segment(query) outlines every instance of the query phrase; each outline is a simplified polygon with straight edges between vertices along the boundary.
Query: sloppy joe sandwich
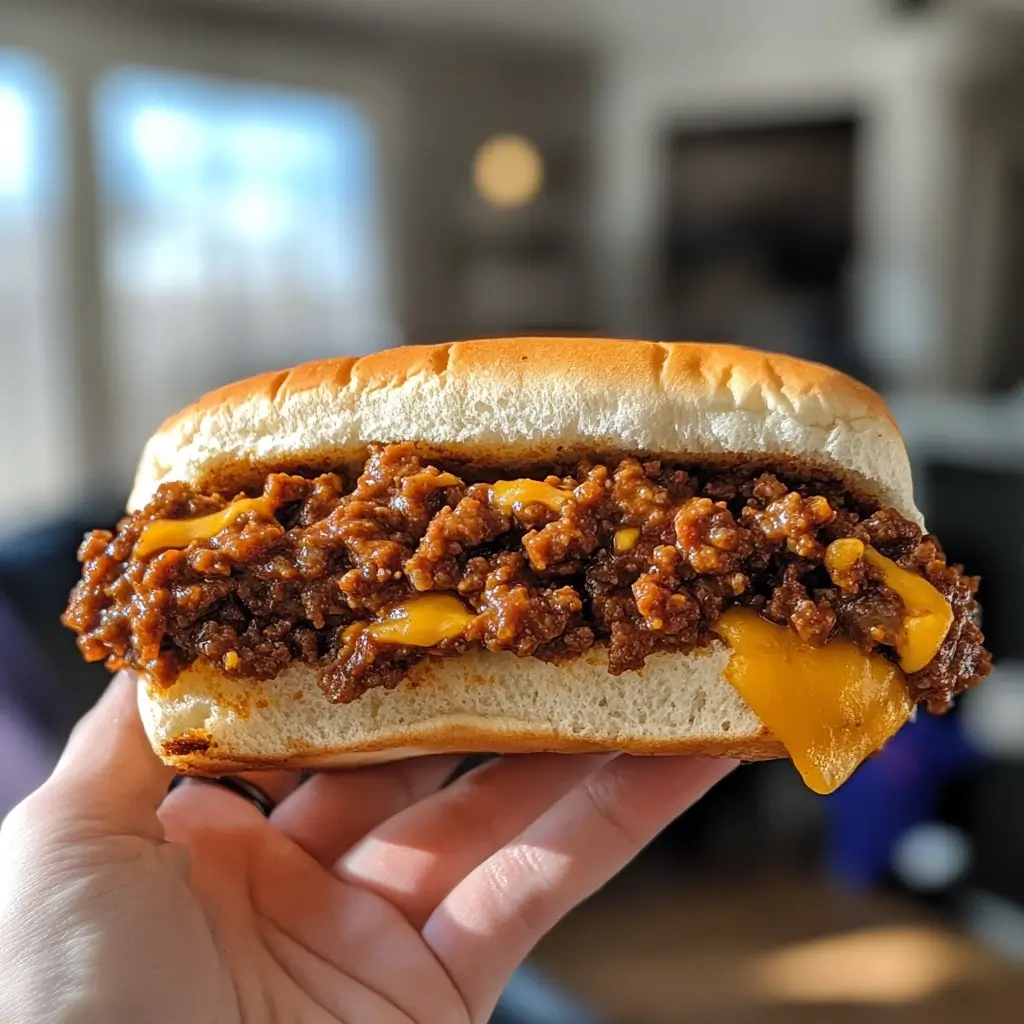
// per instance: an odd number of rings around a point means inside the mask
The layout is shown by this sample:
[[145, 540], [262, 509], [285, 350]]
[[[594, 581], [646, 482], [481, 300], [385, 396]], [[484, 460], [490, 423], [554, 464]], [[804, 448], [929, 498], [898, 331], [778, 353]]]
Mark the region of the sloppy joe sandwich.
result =
[[914, 505], [908, 458], [898, 429], [878, 394], [837, 372], [799, 360], [726, 346], [534, 338], [406, 348], [306, 365], [216, 390], [165, 423], [145, 446], [125, 519], [87, 536], [79, 553], [84, 570], [64, 617], [86, 659], [139, 672], [141, 712], [154, 748], [165, 761], [185, 771], [216, 773], [255, 767], [331, 767], [439, 752], [620, 751], [638, 754], [702, 754], [754, 760], [789, 756], [814, 791], [832, 792], [911, 717], [918, 703], [937, 715], [988, 672], [973, 579], [949, 563]]

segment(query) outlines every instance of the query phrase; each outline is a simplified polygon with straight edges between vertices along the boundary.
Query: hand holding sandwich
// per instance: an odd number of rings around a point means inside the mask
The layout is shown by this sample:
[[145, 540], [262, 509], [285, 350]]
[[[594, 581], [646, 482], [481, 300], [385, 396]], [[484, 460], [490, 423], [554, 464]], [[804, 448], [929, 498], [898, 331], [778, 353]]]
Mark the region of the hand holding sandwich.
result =
[[[64, 616], [87, 660], [129, 670], [78, 730], [54, 776], [0, 831], [0, 1022], [439, 1021], [485, 1021], [507, 979], [540, 937], [736, 763], [788, 756], [813, 791], [833, 793], [921, 707], [940, 715], [989, 672], [974, 578], [948, 560], [915, 505], [908, 452], [880, 395], [826, 367], [729, 346], [525, 338], [407, 348], [297, 367], [216, 390], [166, 422], [145, 445], [126, 517], [112, 530], [92, 530], [79, 551], [83, 571]], [[219, 775], [262, 769], [241, 786], [188, 781], [167, 794], [174, 769]], [[522, 755], [488, 764], [445, 786], [463, 752]], [[303, 783], [283, 769], [353, 767], [376, 765]], [[723, 758], [719, 761], [619, 757], [617, 752]]]
[[828, 367], [731, 346], [553, 338], [517, 338], [405, 348], [313, 363], [212, 391], [161, 425], [143, 449], [126, 517], [113, 529], [91, 530], [78, 551], [83, 571], [64, 616], [85, 659], [140, 673], [140, 714], [155, 751], [173, 768], [219, 774], [272, 767], [339, 767], [413, 754], [591, 752], [791, 759], [812, 791], [831, 794], [921, 708], [939, 715], [990, 672], [976, 595], [979, 580], [949, 561], [915, 505], [910, 461], [897, 425], [879, 394]]
[[734, 762], [668, 758], [534, 756], [493, 761], [443, 788], [458, 759], [441, 756], [316, 777], [299, 786], [296, 774], [262, 772], [252, 777], [276, 805], [268, 817], [234, 791], [192, 780], [167, 793], [173, 773], [154, 756], [137, 713], [135, 680], [122, 674], [76, 730], [52, 779], [11, 814], [0, 833], [0, 1022], [84, 1021], [218, 1024], [238, 1021], [485, 1022], [505, 982], [544, 932], [624, 865], [658, 832], [726, 773]]

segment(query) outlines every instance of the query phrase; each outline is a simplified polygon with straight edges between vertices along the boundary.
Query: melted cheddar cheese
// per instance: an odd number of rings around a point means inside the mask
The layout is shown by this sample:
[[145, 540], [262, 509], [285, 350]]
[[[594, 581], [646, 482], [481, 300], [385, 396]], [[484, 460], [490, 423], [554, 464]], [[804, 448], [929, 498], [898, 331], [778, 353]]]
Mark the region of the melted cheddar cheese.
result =
[[937, 589], [922, 576], [904, 569], [869, 546], [854, 538], [844, 538], [832, 542], [825, 551], [825, 565], [830, 574], [846, 572], [860, 559], [881, 572], [883, 583], [900, 597], [904, 605], [903, 634], [895, 645], [904, 672], [912, 673], [924, 668], [937, 654], [953, 622], [954, 614], [950, 604]]
[[219, 511], [201, 517], [180, 520], [168, 519], [155, 520], [144, 527], [134, 550], [135, 556], [142, 558], [163, 550], [185, 547], [194, 541], [207, 541], [234, 522], [238, 517], [248, 512], [258, 512], [272, 516], [275, 508], [264, 498], [248, 498], [236, 501]]
[[621, 528], [614, 533], [613, 542], [614, 549], [616, 553], [624, 553], [633, 549], [636, 545], [639, 539], [641, 531], [637, 528]]
[[403, 603], [390, 609], [383, 620], [371, 623], [365, 627], [366, 633], [379, 642], [424, 647], [436, 646], [443, 640], [457, 638], [463, 634], [475, 617], [458, 599], [449, 594], [428, 594]]
[[448, 472], [441, 472], [432, 478], [432, 482], [442, 487], [454, 486], [461, 483], [460, 479], [453, 474]]
[[939, 591], [922, 576], [904, 569], [872, 548], [867, 546], [863, 555], [866, 562], [881, 571], [885, 584], [902, 598], [906, 613], [903, 620], [904, 634], [896, 646], [901, 666], [905, 672], [912, 673], [924, 668], [936, 655], [951, 627], [954, 617], [953, 609]]
[[836, 639], [821, 647], [803, 642], [793, 629], [769, 623], [750, 609], [730, 609], [714, 627], [733, 649], [724, 675], [767, 728], [782, 742], [808, 787], [818, 794], [830, 794], [845, 782], [865, 758], [882, 747], [908, 720], [914, 707], [900, 670], [880, 655], [866, 655], [847, 639]]
[[826, 549], [824, 561], [826, 568], [830, 574], [837, 572], [847, 572], [864, 556], [865, 546], [863, 542], [855, 538], [841, 538], [830, 543]]
[[560, 512], [572, 497], [571, 493], [548, 484], [530, 479], [499, 481], [492, 485], [493, 504], [507, 514], [512, 512], [515, 507], [535, 503], [541, 504], [556, 512]]

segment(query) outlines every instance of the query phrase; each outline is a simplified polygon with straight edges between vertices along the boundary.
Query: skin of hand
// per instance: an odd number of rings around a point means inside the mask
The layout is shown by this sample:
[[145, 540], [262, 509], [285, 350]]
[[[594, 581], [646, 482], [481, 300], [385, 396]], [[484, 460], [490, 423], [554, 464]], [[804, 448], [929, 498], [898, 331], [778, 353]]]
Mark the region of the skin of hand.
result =
[[570, 909], [601, 886], [672, 820], [729, 771], [735, 762], [696, 759], [533, 755], [494, 760], [444, 786], [459, 760], [439, 756], [314, 777], [300, 786], [294, 773], [255, 773], [249, 777], [280, 801], [268, 821], [253, 804], [220, 787], [192, 780], [166, 794], [173, 774], [153, 755], [138, 716], [135, 679], [121, 674], [76, 729], [52, 777], [9, 815], [0, 832], [0, 1022], [15, 1024], [137, 1024], [292, 1024], [464, 1024], [487, 1020], [506, 982], [537, 941]]

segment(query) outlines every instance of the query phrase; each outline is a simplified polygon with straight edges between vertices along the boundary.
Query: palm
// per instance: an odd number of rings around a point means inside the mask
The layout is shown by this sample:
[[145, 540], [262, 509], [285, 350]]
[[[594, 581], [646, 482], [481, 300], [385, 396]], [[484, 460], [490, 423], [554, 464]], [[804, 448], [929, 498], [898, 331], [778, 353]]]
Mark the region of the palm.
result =
[[[171, 926], [177, 947], [188, 952], [190, 962], [182, 974], [193, 981], [184, 999], [189, 1016], [165, 1011], [167, 1022], [191, 1019], [212, 1024], [291, 1020], [321, 1024], [345, 1021], [457, 1022], [469, 1020], [468, 1010], [454, 985], [415, 927], [389, 900], [359, 885], [339, 879], [278, 830], [240, 805], [245, 821], [213, 826], [183, 814], [173, 837], [192, 851], [191, 888]], [[172, 865], [165, 883], [177, 890], [182, 880]], [[415, 973], [416, 985], [409, 986], [409, 972]]]
[[10, 816], [0, 831], [0, 1021], [89, 1020], [213, 1024], [370, 1024], [482, 1024], [509, 977], [537, 941], [565, 912], [600, 886], [655, 834], [731, 768], [729, 763], [663, 758], [529, 756], [497, 760], [443, 787], [457, 760], [442, 756], [317, 777], [296, 788], [294, 775], [267, 772], [261, 780], [279, 803], [268, 820], [251, 804], [225, 788], [193, 782], [166, 793], [171, 774], [153, 755], [139, 721], [132, 682], [121, 679], [78, 727], [53, 777]]

